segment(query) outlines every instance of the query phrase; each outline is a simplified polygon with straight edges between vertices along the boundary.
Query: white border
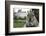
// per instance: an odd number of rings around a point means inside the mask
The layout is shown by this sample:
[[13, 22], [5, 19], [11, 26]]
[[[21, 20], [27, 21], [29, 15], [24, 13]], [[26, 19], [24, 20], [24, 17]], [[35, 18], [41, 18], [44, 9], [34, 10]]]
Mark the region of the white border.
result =
[[[31, 31], [40, 31], [41, 30], [42, 32], [42, 6], [37, 6], [33, 5], [35, 6], [29, 5], [30, 6], [22, 5], [10, 5], [10, 32], [24, 32], [28, 31], [26, 32]], [[39, 27], [34, 27], [22, 28], [13, 28], [13, 9], [14, 7], [19, 8], [30, 8], [39, 9]]]

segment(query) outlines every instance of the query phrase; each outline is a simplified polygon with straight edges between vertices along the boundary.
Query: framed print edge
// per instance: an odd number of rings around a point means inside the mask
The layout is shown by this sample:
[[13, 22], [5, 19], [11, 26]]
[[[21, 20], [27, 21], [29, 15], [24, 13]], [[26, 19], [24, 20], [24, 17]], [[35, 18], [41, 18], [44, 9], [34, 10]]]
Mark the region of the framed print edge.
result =
[[[5, 1], [5, 35], [13, 35], [24, 34], [36, 34], [41, 33], [45, 33], [45, 3], [33, 2], [22, 2], [18, 1]], [[15, 32], [9, 33], [9, 31], [10, 27], [9, 29], [10, 25], [9, 26], [10, 22], [9, 19], [10, 21], [10, 15], [9, 17], [10, 13], [9, 11], [11, 10], [9, 9], [10, 7], [9, 8], [10, 4], [12, 4], [12, 2], [13, 2], [14, 5], [16, 3], [14, 2], [19, 3], [23, 3], [21, 4], [26, 3], [30, 5], [30, 4], [34, 4], [37, 5], [35, 4], [42, 5], [42, 12], [43, 10], [42, 14], [43, 12], [42, 16], [43, 20], [42, 22], [44, 22], [42, 24], [43, 28], [42, 26], [42, 31], [33, 31], [29, 32], [31, 31], [25, 32]], [[10, 3], [9, 3], [9, 2], [10, 2]]]

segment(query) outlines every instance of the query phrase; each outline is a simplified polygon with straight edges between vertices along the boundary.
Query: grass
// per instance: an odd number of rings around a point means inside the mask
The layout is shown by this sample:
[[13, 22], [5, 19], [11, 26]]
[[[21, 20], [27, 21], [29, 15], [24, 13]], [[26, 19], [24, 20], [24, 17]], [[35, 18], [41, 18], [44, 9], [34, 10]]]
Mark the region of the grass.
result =
[[14, 28], [20, 27], [23, 27], [26, 22], [25, 20], [14, 20], [14, 26], [13, 24]]

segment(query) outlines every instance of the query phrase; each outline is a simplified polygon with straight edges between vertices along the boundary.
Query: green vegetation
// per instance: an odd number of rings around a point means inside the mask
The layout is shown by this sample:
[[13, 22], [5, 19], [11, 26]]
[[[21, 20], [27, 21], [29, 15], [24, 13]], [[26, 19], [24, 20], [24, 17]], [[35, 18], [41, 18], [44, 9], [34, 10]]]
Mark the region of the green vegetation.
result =
[[14, 20], [14, 28], [19, 27], [23, 27], [26, 22], [24, 21], [26, 20]]
[[21, 17], [17, 18], [18, 17], [14, 18], [14, 26], [13, 24], [14, 28], [18, 28], [16, 27], [20, 28], [18, 27], [23, 27], [26, 22], [26, 17], [22, 18]]
[[26, 18], [26, 16], [23, 18], [15, 16], [14, 19], [17, 20], [25, 20]]

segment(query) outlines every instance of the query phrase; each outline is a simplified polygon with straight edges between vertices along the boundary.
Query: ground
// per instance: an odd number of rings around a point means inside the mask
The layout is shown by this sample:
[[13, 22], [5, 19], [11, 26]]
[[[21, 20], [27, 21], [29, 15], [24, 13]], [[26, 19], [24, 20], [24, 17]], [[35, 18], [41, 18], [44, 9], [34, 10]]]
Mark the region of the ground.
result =
[[23, 27], [26, 22], [25, 20], [14, 20], [14, 28], [19, 27]]

